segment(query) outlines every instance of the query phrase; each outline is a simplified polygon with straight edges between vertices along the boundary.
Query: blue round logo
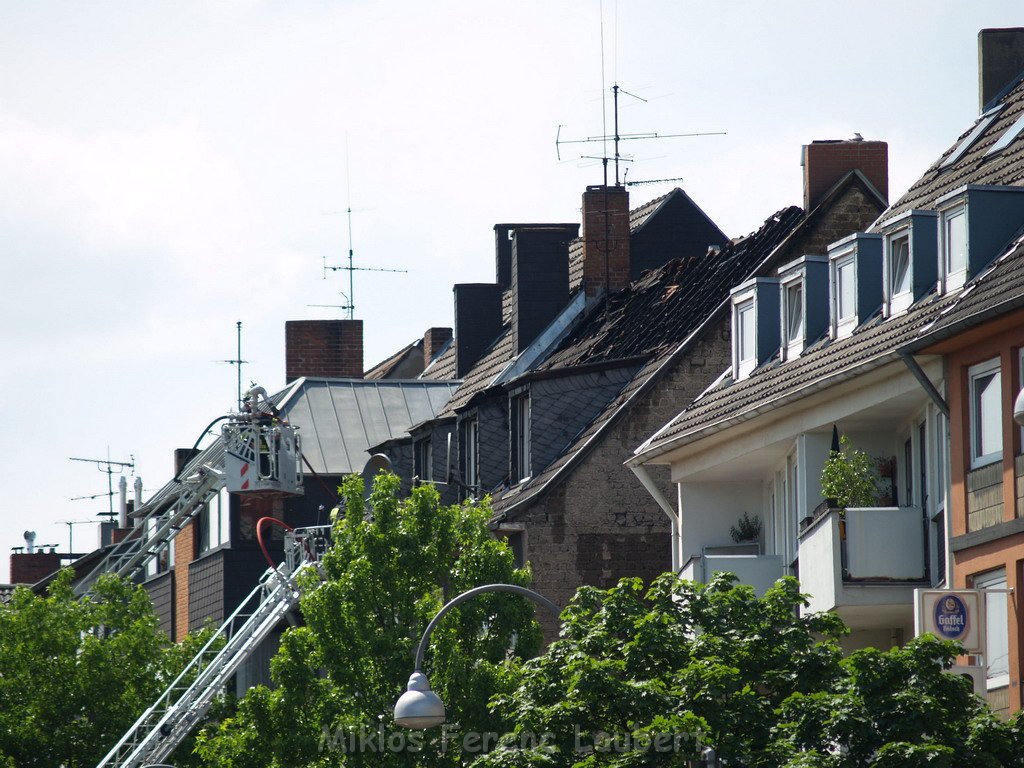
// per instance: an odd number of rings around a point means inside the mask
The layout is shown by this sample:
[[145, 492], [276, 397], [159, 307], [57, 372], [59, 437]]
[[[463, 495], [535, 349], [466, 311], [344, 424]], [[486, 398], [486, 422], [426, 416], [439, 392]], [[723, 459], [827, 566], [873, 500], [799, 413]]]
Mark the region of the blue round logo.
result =
[[957, 595], [949, 594], [941, 597], [936, 601], [934, 611], [934, 623], [938, 633], [943, 638], [953, 640], [960, 640], [967, 633], [969, 624], [967, 607], [961, 598]]

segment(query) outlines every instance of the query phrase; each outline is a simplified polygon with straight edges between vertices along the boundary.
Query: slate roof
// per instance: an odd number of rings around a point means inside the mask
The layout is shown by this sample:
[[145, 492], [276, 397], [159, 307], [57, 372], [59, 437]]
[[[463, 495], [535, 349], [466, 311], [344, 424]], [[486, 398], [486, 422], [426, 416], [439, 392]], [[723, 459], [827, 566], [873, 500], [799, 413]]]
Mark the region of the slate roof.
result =
[[18, 585], [8, 584], [0, 584], [0, 604], [5, 604], [9, 601]]
[[543, 493], [572, 467], [629, 406], [644, 391], [685, 352], [689, 342], [723, 310], [732, 287], [762, 267], [776, 250], [807, 221], [799, 207], [785, 208], [772, 216], [755, 232], [726, 246], [717, 254], [687, 261], [675, 260], [652, 272], [614, 296], [609, 313], [598, 310], [576, 329], [544, 363], [540, 369], [568, 371], [583, 364], [625, 358], [634, 365], [638, 356], [648, 358], [619, 394], [577, 435], [556, 460], [531, 480], [495, 497], [492, 502], [497, 518], [507, 518], [515, 508]]
[[456, 350], [454, 339], [450, 339], [441, 351], [434, 359], [418, 378], [430, 380], [452, 380], [457, 378], [456, 373]]
[[940, 167], [984, 119], [982, 115], [929, 168], [896, 203], [884, 212], [872, 229], [876, 229], [887, 221], [907, 211], [917, 209], [932, 209], [939, 198], [967, 184], [988, 185], [1024, 186], [1024, 143], [1018, 138], [1001, 152], [990, 156], [985, 155], [1005, 132], [1024, 115], [1024, 79], [1019, 78], [1002, 100], [1003, 108], [996, 119], [983, 131], [960, 159], [945, 168]]
[[513, 335], [510, 327], [506, 327], [490, 348], [465, 376], [452, 398], [439, 413], [439, 417], [451, 416], [459, 409], [469, 404], [473, 397], [487, 389], [498, 375], [510, 364], [515, 356]]

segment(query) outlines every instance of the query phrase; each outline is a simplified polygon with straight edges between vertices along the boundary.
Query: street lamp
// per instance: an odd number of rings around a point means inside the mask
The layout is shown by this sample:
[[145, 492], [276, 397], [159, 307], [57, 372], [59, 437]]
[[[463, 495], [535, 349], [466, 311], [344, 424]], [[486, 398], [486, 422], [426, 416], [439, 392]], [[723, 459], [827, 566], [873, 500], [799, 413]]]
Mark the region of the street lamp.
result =
[[440, 725], [446, 721], [446, 713], [444, 704], [438, 695], [432, 691], [428, 677], [422, 671], [423, 660], [431, 633], [446, 613], [456, 606], [482, 593], [491, 592], [511, 592], [528, 598], [560, 615], [561, 611], [552, 601], [533, 591], [520, 586], [508, 584], [490, 584], [471, 589], [459, 595], [444, 605], [429, 623], [425, 630], [417, 649], [415, 659], [415, 668], [408, 682], [407, 690], [397, 701], [394, 708], [394, 719], [398, 726], [411, 729], [423, 729]]
[[1013, 411], [1013, 417], [1015, 422], [1019, 425], [1024, 426], [1024, 388], [1022, 388], [1015, 400]]

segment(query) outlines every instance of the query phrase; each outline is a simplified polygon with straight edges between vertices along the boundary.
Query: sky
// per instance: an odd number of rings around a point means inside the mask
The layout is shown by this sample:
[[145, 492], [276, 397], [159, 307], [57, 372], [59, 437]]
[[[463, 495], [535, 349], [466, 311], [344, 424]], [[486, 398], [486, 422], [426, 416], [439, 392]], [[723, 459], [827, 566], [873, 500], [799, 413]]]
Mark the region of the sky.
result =
[[[0, 3], [0, 395], [6, 411], [0, 425], [0, 465], [9, 484], [0, 504], [0, 554], [23, 544], [22, 531], [35, 530], [41, 543], [90, 550], [107, 498], [70, 500], [107, 492], [106, 472], [70, 457], [133, 461], [147, 498], [173, 476], [173, 449], [193, 445], [204, 425], [236, 403], [236, 351], [236, 321], [242, 321], [243, 378], [273, 391], [284, 386], [284, 321], [339, 317], [348, 292], [345, 274], [323, 269], [344, 262], [351, 233], [356, 266], [407, 271], [356, 273], [355, 316], [364, 320], [367, 368], [436, 327], [452, 325], [452, 284], [494, 281], [493, 224], [511, 221], [578, 221], [582, 189], [601, 182], [598, 145], [564, 145], [558, 160], [554, 139], [599, 136], [611, 119], [608, 90], [614, 82], [638, 98], [622, 97], [619, 129], [624, 133], [726, 133], [624, 144], [631, 180], [684, 179], [630, 188], [634, 208], [678, 183], [730, 237], [750, 233], [777, 209], [802, 202], [800, 147], [811, 140], [862, 137], [889, 142], [891, 199], [895, 199], [977, 116], [977, 31], [1024, 23], [1018, 0], [964, 3], [941, 0], [890, 2], [623, 0], [516, 0], [355, 1], [79, 2]], [[0, 582], [8, 580], [7, 556], [0, 558]]]

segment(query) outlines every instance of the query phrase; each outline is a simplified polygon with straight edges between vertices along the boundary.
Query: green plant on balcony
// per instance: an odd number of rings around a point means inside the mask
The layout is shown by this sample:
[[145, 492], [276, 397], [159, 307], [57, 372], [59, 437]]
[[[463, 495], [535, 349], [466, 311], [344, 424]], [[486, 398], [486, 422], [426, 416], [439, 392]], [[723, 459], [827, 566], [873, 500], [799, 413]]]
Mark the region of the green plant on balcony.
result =
[[733, 541], [737, 543], [752, 542], [757, 541], [760, 537], [762, 530], [762, 525], [760, 517], [756, 516], [751, 516], [745, 511], [734, 526], [730, 526], [730, 535]]
[[832, 506], [840, 508], [872, 506], [876, 504], [880, 492], [879, 479], [876, 461], [865, 452], [854, 448], [848, 436], [844, 435], [840, 438], [840, 451], [832, 450], [823, 467], [821, 478], [822, 495]]

